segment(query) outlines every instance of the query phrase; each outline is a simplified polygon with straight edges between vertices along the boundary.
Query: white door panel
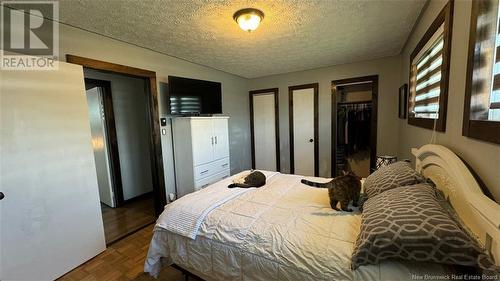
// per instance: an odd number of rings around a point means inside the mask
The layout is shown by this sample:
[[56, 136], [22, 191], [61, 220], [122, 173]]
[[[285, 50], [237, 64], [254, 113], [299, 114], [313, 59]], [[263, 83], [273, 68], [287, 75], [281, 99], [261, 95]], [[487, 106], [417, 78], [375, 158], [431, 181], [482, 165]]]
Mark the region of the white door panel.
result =
[[213, 128], [212, 119], [192, 119], [191, 122], [193, 153], [193, 158], [194, 166], [207, 163], [213, 160], [214, 154], [214, 150], [215, 140], [213, 136]]
[[75, 65], [59, 62], [59, 70], [49, 71], [0, 71], [1, 152], [0, 191], [6, 195], [0, 202], [0, 280], [53, 280], [105, 250], [104, 232], [99, 199], [97, 178], [92, 147], [87, 105], [82, 67]]
[[309, 88], [307, 89], [295, 90], [292, 92], [293, 96], [293, 129], [294, 137], [293, 135], [294, 149], [294, 174], [309, 176], [314, 176], [314, 164], [315, 160], [314, 147], [314, 135], [314, 88]]
[[113, 193], [108, 150], [106, 135], [104, 115], [103, 100], [101, 89], [97, 86], [86, 91], [91, 132], [92, 136], [92, 143], [96, 168], [100, 201], [111, 207], [115, 207]]
[[228, 120], [224, 119], [214, 118], [213, 120], [213, 124], [214, 148], [214, 156], [213, 160], [224, 158], [229, 156], [229, 151], [228, 128]]
[[255, 168], [257, 169], [273, 171], [277, 171], [276, 146], [275, 110], [275, 102], [274, 93], [267, 93], [265, 94], [253, 95], [253, 108], [254, 140], [255, 162]]

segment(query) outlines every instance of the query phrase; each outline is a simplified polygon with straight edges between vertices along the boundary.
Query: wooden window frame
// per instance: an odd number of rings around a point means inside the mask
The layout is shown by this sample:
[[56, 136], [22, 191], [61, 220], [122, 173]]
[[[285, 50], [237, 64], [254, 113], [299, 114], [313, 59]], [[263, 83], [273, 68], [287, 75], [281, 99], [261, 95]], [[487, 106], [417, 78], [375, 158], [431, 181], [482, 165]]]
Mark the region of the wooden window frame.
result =
[[[439, 105], [438, 118], [436, 119], [414, 117], [410, 112], [411, 107], [410, 107], [413, 97], [409, 96], [408, 99], [408, 124], [429, 129], [435, 129], [440, 132], [445, 132], [446, 130], [447, 107], [448, 99], [448, 90], [450, 66], [450, 59], [452, 35], [453, 13], [454, 1], [450, 0], [440, 12], [416, 46], [410, 57], [410, 62], [409, 81], [411, 81], [412, 70], [411, 72], [413, 60], [440, 27], [440, 26], [444, 24], [443, 38], [444, 43], [442, 56], [443, 56], [440, 86]], [[410, 83], [409, 88], [414, 86]]]
[[408, 84], [406, 83], [399, 88], [398, 97], [398, 117], [401, 119], [405, 119], [407, 118], [408, 110]]
[[474, 54], [476, 39], [476, 29], [477, 19], [479, 12], [479, 1], [473, 1], [472, 6], [469, 39], [466, 81], [464, 108], [462, 135], [467, 137], [500, 144], [500, 121], [478, 120], [470, 119], [470, 110], [472, 94], [474, 63]]

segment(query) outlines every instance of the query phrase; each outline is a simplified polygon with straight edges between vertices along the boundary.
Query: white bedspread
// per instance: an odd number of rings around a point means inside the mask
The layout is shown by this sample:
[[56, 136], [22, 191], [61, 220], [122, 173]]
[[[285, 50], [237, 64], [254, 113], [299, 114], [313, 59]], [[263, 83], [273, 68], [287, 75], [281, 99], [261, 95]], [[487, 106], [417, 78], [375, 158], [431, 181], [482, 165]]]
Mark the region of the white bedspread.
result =
[[[226, 188], [233, 181], [231, 180], [246, 172], [243, 172], [234, 176], [230, 179], [223, 180], [204, 189], [200, 192], [196, 192], [186, 195], [180, 200], [175, 201], [167, 205], [157, 221], [157, 226], [172, 232], [192, 239], [196, 238], [200, 226], [207, 214], [224, 203], [244, 193], [256, 189], [254, 188]], [[278, 172], [272, 172], [262, 171], [266, 176], [268, 182]]]
[[[208, 280], [375, 280], [411, 280], [411, 273], [418, 274], [424, 272], [428, 274], [444, 272], [440, 265], [433, 264], [411, 264], [390, 261], [371, 266], [362, 266], [355, 271], [350, 270], [351, 254], [359, 231], [361, 219], [358, 212], [349, 213], [332, 210], [329, 204], [328, 191], [324, 189], [309, 187], [300, 183], [301, 176], [278, 174], [268, 180], [264, 187], [239, 194], [213, 208], [204, 216], [195, 240], [166, 231], [163, 223], [157, 225], [145, 265], [145, 271], [157, 276], [162, 265], [175, 263]], [[212, 195], [214, 187], [210, 187], [195, 194], [199, 198]], [[164, 213], [172, 211], [168, 207]], [[178, 201], [188, 201], [182, 198]]]

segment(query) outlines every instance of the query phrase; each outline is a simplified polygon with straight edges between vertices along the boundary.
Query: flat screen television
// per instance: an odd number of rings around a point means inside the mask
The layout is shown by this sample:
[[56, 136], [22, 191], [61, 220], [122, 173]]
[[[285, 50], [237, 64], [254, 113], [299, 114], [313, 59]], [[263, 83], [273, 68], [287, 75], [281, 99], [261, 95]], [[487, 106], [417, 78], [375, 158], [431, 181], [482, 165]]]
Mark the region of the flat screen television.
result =
[[222, 102], [221, 83], [173, 76], [168, 76], [168, 90], [169, 94], [168, 103], [169, 115], [186, 116], [209, 115], [222, 113]]

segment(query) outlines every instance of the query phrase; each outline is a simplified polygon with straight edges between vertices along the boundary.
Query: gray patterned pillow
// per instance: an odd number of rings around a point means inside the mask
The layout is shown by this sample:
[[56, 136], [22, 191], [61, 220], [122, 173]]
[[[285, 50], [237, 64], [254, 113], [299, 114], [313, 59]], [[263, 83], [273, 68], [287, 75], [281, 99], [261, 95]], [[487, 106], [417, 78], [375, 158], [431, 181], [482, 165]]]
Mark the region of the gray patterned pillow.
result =
[[376, 264], [385, 259], [400, 259], [421, 262], [430, 262], [477, 267], [490, 270], [495, 268], [494, 264], [486, 257], [478, 243], [467, 235], [458, 224], [439, 203], [434, 188], [427, 184], [418, 184], [410, 188], [405, 186], [392, 189], [369, 199], [365, 202], [362, 216], [361, 231], [358, 236], [352, 258], [352, 268], [355, 269], [361, 265]]
[[422, 181], [422, 177], [413, 169], [411, 167], [409, 162], [400, 161], [381, 168], [374, 172], [366, 178], [363, 185], [364, 191], [369, 198], [391, 189], [402, 186], [407, 186], [411, 185], [416, 184]]

